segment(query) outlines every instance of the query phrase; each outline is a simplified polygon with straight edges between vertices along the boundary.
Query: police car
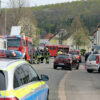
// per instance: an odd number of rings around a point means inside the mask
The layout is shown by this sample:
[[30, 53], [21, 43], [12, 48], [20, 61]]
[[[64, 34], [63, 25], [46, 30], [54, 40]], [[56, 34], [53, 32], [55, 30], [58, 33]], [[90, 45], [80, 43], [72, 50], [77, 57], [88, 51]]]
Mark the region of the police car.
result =
[[[49, 79], [48, 76], [44, 75], [43, 76], [42, 74], [40, 79], [39, 77], [35, 70], [34, 69], [27, 61], [19, 59], [10, 59], [0, 58], [0, 100], [48, 100], [49, 90], [48, 85], [43, 81], [47, 81]], [[6, 57], [7, 55], [5, 54], [10, 54], [10, 57], [13, 57], [13, 58], [17, 56], [18, 52], [17, 53], [13, 51], [3, 51], [1, 52], [0, 50], [0, 54], [2, 54], [2, 57]], [[12, 56], [11, 55], [12, 53]]]

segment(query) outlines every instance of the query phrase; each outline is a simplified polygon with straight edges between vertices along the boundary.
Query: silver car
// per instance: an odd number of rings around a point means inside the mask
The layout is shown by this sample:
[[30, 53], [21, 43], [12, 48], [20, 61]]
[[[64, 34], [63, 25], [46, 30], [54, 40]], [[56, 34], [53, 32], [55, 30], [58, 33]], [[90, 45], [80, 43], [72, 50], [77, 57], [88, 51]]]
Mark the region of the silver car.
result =
[[86, 68], [87, 72], [92, 73], [90, 72], [96, 71], [100, 72], [100, 54], [91, 54], [88, 58], [86, 64]]
[[0, 59], [0, 100], [48, 100], [49, 90], [48, 85], [43, 81], [47, 81], [48, 80], [48, 76], [44, 75], [43, 76], [42, 74], [40, 79], [38, 75], [32, 66], [30, 64], [23, 60], [4, 59]]

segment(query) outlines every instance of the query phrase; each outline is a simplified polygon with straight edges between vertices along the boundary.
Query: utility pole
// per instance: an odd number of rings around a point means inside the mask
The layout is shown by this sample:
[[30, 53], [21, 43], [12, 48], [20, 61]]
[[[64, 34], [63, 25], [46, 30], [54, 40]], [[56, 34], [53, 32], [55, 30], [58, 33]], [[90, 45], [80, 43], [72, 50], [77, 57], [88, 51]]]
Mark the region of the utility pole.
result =
[[0, 16], [1, 14], [1, 0], [0, 1]]

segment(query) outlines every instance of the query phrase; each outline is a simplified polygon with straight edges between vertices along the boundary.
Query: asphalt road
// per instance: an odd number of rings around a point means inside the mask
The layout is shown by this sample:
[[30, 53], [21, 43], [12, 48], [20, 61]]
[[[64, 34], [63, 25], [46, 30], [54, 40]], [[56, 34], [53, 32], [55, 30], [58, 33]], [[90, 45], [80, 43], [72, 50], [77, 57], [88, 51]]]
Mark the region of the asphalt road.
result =
[[49, 100], [81, 100], [79, 99], [84, 100], [100, 100], [100, 74], [96, 72], [92, 73], [87, 73], [85, 69], [84, 68], [84, 63], [81, 63], [80, 66], [79, 70], [75, 70], [73, 69], [72, 71], [64, 70], [60, 68], [56, 70], [53, 69], [53, 59], [51, 59], [50, 62], [50, 64], [45, 64], [45, 63], [36, 65], [35, 63], [34, 67], [40, 76], [40, 74], [45, 74], [49, 76], [49, 81], [46, 83], [49, 85], [50, 91]]

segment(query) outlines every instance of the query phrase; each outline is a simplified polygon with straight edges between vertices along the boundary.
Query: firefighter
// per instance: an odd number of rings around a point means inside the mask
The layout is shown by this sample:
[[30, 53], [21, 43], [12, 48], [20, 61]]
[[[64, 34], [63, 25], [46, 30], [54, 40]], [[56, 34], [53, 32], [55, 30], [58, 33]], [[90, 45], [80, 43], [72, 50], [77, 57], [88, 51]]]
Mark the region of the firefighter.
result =
[[44, 59], [44, 49], [42, 47], [40, 51], [41, 53], [41, 63], [43, 63]]
[[58, 54], [62, 54], [62, 51], [60, 49], [57, 54], [60, 55]]
[[45, 51], [45, 55], [46, 63], [49, 63], [49, 58], [50, 54], [48, 48], [46, 48]]
[[38, 46], [36, 53], [37, 64], [39, 64], [41, 60], [41, 55], [40, 48]]
[[36, 52], [37, 50], [36, 47], [33, 53], [33, 62], [35, 65], [37, 57]]

